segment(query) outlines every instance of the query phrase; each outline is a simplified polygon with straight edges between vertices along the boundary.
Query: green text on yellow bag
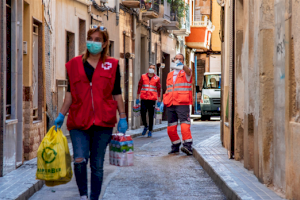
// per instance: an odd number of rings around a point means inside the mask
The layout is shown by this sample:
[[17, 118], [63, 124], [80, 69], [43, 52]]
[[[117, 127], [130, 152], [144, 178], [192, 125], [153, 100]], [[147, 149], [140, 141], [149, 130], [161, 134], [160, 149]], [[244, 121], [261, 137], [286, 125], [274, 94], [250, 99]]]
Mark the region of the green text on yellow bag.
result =
[[37, 167], [36, 178], [41, 180], [50, 181], [56, 181], [61, 184], [65, 184], [71, 180], [73, 175], [71, 165], [71, 158], [66, 137], [62, 133], [61, 129], [56, 130], [54, 125], [48, 132], [42, 141], [38, 149], [37, 156]]

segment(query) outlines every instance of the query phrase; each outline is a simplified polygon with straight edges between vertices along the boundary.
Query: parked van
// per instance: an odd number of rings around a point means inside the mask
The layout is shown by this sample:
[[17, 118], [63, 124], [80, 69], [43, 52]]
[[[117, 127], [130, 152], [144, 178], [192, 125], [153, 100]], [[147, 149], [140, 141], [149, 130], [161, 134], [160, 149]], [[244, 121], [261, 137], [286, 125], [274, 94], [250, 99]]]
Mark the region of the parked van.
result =
[[221, 72], [207, 72], [205, 73], [204, 74], [204, 78], [202, 90], [200, 90], [201, 94], [201, 99], [200, 103], [201, 107], [201, 119], [204, 120], [209, 120], [211, 116], [220, 116], [220, 111], [221, 105], [220, 107], [221, 87]]

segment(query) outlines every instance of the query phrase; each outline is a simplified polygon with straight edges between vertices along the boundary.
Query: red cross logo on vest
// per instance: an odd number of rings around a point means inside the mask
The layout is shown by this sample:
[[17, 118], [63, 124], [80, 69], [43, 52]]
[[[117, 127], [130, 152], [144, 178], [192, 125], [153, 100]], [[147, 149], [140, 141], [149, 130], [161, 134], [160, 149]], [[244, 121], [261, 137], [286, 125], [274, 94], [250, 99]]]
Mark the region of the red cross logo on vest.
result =
[[104, 70], [108, 70], [112, 68], [112, 63], [106, 62], [103, 64], [102, 63], [102, 67]]

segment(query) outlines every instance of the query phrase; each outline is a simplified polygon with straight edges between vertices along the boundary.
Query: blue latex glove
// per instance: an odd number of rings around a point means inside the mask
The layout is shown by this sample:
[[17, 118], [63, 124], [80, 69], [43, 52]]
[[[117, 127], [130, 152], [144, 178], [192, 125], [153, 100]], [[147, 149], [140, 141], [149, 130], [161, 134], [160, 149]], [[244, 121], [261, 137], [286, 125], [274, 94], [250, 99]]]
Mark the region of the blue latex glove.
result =
[[61, 127], [63, 124], [65, 116], [61, 113], [60, 112], [57, 118], [56, 118], [54, 122], [55, 128], [56, 132], [57, 130], [57, 128], [61, 128]]
[[160, 107], [161, 103], [159, 100], [157, 103], [157, 107]]
[[124, 118], [120, 118], [119, 122], [118, 123], [118, 127], [117, 125], [118, 132], [120, 132], [124, 134], [125, 134], [128, 128], [128, 123], [127, 125], [126, 117]]
[[163, 112], [164, 107], [164, 103], [162, 102], [160, 105], [160, 112]]
[[176, 62], [176, 66], [184, 65], [179, 61], [179, 60]]
[[136, 99], [136, 105], [138, 105], [140, 101], [139, 99]]

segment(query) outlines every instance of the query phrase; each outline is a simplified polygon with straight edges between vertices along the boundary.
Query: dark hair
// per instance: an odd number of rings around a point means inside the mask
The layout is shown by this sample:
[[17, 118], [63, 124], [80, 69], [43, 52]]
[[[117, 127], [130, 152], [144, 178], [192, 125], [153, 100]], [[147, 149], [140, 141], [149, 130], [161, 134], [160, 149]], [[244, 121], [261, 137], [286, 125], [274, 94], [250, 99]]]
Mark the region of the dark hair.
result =
[[[107, 57], [107, 55], [109, 48], [109, 35], [107, 31], [108, 30], [101, 31], [99, 27], [90, 29], [89, 30], [87, 33], [87, 38], [89, 38], [93, 33], [98, 32], [103, 36], [104, 43], [107, 42], [107, 43], [106, 47], [102, 50], [101, 54], [102, 62], [104, 63]], [[90, 54], [90, 53], [86, 48], [86, 50], [82, 58], [83, 62], [86, 62]]]
[[150, 64], [149, 67], [152, 66], [156, 67], [155, 68], [157, 67], [153, 64]]
[[177, 53], [176, 56], [179, 55], [180, 55], [184, 58], [182, 59], [185, 60], [185, 58], [183, 54], [181, 53]]

